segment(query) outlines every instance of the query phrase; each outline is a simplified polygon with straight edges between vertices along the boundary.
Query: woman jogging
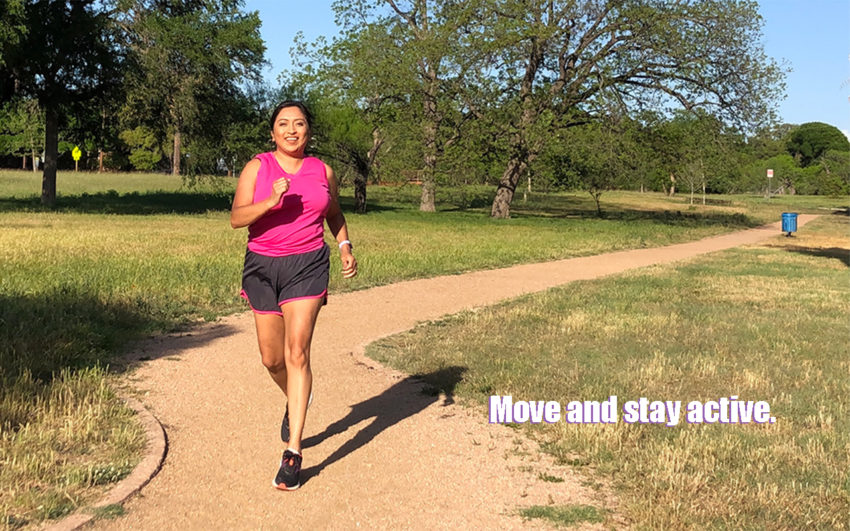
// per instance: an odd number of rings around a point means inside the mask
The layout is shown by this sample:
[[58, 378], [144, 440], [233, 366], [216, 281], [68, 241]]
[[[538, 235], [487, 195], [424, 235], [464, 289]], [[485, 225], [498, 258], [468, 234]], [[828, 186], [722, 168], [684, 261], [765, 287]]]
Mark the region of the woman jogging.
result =
[[357, 264], [352, 252], [345, 220], [337, 201], [338, 186], [331, 168], [317, 158], [305, 156], [305, 149], [310, 139], [312, 116], [304, 105], [296, 101], [284, 101], [271, 114], [270, 127], [275, 150], [260, 154], [246, 164], [239, 178], [231, 212], [232, 228], [248, 227], [249, 235], [244, 267], [241, 295], [247, 300], [254, 314], [262, 362], [288, 400], [280, 432], [286, 446], [274, 486], [283, 490], [294, 490], [300, 487], [301, 443], [307, 407], [311, 397], [312, 379], [310, 364], [310, 348], [313, 331], [320, 308], [327, 300], [330, 249], [323, 241], [325, 219], [339, 249], [343, 276], [349, 279], [357, 274]]

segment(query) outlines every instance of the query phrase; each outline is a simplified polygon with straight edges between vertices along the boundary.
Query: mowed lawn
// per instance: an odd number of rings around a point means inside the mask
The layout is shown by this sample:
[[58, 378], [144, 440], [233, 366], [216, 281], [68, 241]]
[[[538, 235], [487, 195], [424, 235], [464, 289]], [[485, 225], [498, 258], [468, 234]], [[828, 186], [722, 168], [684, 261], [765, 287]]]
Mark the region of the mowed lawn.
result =
[[[59, 172], [57, 209], [49, 210], [39, 206], [40, 173], [0, 172], [0, 379], [0, 521], [14, 528], [62, 515], [86, 504], [102, 488], [131, 470], [142, 441], [131, 415], [115, 397], [106, 366], [135, 339], [247, 308], [238, 295], [246, 231], [230, 229], [228, 219], [234, 179], [219, 179], [188, 189], [179, 178], [157, 175]], [[362, 215], [347, 214], [361, 273], [354, 281], [342, 281], [337, 261], [332, 261], [331, 293], [374, 286], [399, 280], [604, 252], [617, 249], [663, 245], [750, 227], [777, 219], [782, 210], [814, 211], [841, 206], [846, 200], [827, 198], [785, 198], [769, 203], [750, 197], [715, 198], [709, 206], [688, 207], [684, 198], [668, 198], [658, 194], [614, 193], [603, 195], [604, 219], [598, 219], [589, 196], [578, 194], [532, 194], [526, 204], [517, 198], [512, 220], [492, 220], [487, 217], [491, 187], [443, 188], [438, 193], [439, 213], [418, 213], [416, 187], [370, 187], [370, 213]], [[342, 206], [351, 210], [351, 189], [343, 189]]]
[[[467, 368], [454, 392], [479, 408], [485, 423], [490, 395], [512, 395], [513, 400], [603, 401], [616, 394], [620, 408], [628, 400], [682, 400], [683, 415], [678, 426], [626, 423], [622, 419], [616, 424], [559, 423], [522, 426], [560, 460], [585, 470], [590, 482], [613, 486], [621, 498], [620, 507], [598, 507], [588, 514], [595, 517], [616, 509], [637, 529], [848, 529], [850, 523], [850, 221], [847, 215], [828, 214], [806, 225], [794, 238], [777, 237], [760, 245], [738, 248], [677, 264], [646, 268], [604, 279], [578, 282], [483, 309], [465, 312], [370, 345], [367, 354], [408, 373], [428, 374], [447, 366]], [[732, 397], [769, 403], [775, 424], [688, 424], [683, 414], [686, 403]], [[576, 514], [576, 508], [543, 507], [524, 514], [563, 521], [562, 514]], [[437, 390], [443, 383], [430, 381]]]

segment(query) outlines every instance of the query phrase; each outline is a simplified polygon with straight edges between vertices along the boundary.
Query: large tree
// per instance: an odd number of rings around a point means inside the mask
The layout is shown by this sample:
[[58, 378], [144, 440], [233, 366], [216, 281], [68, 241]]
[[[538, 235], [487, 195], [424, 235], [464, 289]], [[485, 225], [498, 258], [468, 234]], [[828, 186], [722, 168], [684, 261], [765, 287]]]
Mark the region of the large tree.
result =
[[648, 133], [653, 140], [652, 144], [656, 163], [670, 179], [669, 187], [675, 183], [682, 188], [686, 187], [690, 195], [690, 203], [693, 204], [695, 192], [701, 191], [704, 205], [706, 192], [727, 192], [740, 189], [741, 157], [743, 142], [735, 132], [714, 116], [703, 111], [677, 111], [671, 118], [655, 124]]
[[45, 154], [42, 190], [42, 203], [53, 206], [56, 195], [56, 177], [60, 118], [76, 105], [86, 102], [98, 94], [107, 92], [115, 81], [121, 54], [102, 1], [88, 0], [57, 1], [53, 0], [24, 1], [23, 18], [27, 23], [26, 31], [18, 35], [15, 43], [4, 47], [0, 76], [8, 86], [11, 80], [12, 90], [22, 96], [36, 97], [45, 115]]
[[422, 183], [420, 210], [435, 211], [436, 169], [440, 158], [459, 138], [460, 126], [468, 116], [458, 104], [464, 100], [459, 94], [474, 82], [476, 71], [483, 65], [483, 56], [465, 42], [475, 21], [480, 2], [476, 0], [461, 2], [450, 0], [365, 0], [347, 1], [337, 0], [334, 4], [337, 20], [345, 34], [328, 51], [335, 64], [325, 72], [342, 72], [348, 88], [364, 102], [376, 109], [385, 101], [401, 102], [409, 120], [420, 128], [422, 159], [420, 176]]
[[644, 163], [643, 147], [639, 145], [640, 124], [622, 116], [610, 116], [605, 120], [567, 129], [560, 132], [557, 136], [557, 147], [549, 146], [546, 161], [552, 166], [556, 183], [567, 188], [577, 188], [588, 192], [595, 201], [598, 216], [602, 217], [601, 197], [604, 192], [619, 188], [627, 188], [638, 181], [634, 176], [643, 169]]
[[491, 6], [482, 39], [499, 59], [491, 68], [501, 95], [500, 109], [505, 137], [509, 138], [508, 157], [491, 209], [492, 217], [509, 217], [511, 201], [520, 178], [556, 129], [582, 124], [609, 113], [612, 105], [627, 113], [637, 109], [677, 106], [687, 109], [704, 108], [729, 121], [752, 126], [772, 117], [772, 103], [783, 90], [781, 69], [764, 54], [760, 42], [761, 19], [756, 2], [732, 0], [602, 0], [575, 2], [564, 0], [494, 0], [486, 5]]
[[809, 122], [801, 125], [791, 132], [786, 145], [789, 153], [798, 160], [804, 168], [816, 162], [819, 157], [828, 150], [845, 151], [850, 151], [850, 142], [844, 134], [837, 128], [829, 124], [818, 122]]
[[364, 119], [364, 115], [369, 116], [369, 112], [364, 112], [355, 107], [333, 102], [325, 101], [316, 108], [317, 123], [319, 128], [317, 149], [319, 153], [341, 162], [349, 167], [353, 172], [354, 176], [353, 180], [355, 196], [355, 213], [363, 213], [367, 212], [367, 184], [373, 170], [378, 153], [384, 141], [379, 127]]
[[374, 171], [378, 154], [384, 142], [383, 128], [390, 117], [396, 114], [393, 108], [398, 102], [381, 94], [375, 95], [375, 87], [368, 87], [351, 79], [358, 76], [357, 68], [360, 62], [351, 62], [348, 56], [351, 42], [328, 45], [321, 39], [315, 43], [305, 43], [299, 33], [293, 59], [296, 68], [280, 75], [284, 86], [281, 92], [282, 98], [301, 100], [307, 103], [314, 116], [313, 142], [309, 148], [319, 155], [345, 165], [346, 169], [354, 174], [355, 213], [367, 212], [367, 184]]
[[[312, 43], [305, 42], [301, 33], [297, 36], [293, 56], [294, 69], [281, 75], [287, 97], [308, 101], [316, 119], [313, 148], [321, 155], [343, 164], [354, 174], [355, 212], [364, 214], [367, 209], [367, 185], [375, 170], [378, 154], [384, 143], [387, 120], [409, 117], [399, 110], [405, 103], [399, 84], [405, 78], [397, 73], [379, 79], [372, 74], [375, 66], [388, 58], [384, 50], [394, 50], [394, 41], [381, 25], [370, 24], [366, 26], [346, 29], [344, 36], [329, 43], [323, 37]], [[337, 11], [337, 22], [344, 20], [342, 4], [338, 3], [334, 7]]]
[[782, 154], [787, 153], [787, 143], [793, 130], [797, 128], [797, 125], [785, 123], [778, 123], [766, 126], [759, 129], [747, 137], [745, 153], [754, 159], [764, 159]]
[[[176, 2], [164, 0], [122, 0], [117, 16], [128, 40], [133, 67], [127, 80], [129, 111], [138, 120], [171, 140], [172, 174], [181, 174], [181, 156], [186, 140], [184, 136], [194, 123], [200, 123], [199, 117], [202, 112], [215, 112], [215, 102], [236, 96], [238, 84], [246, 80], [257, 80], [265, 49], [259, 30], [260, 22], [257, 12], [242, 13], [243, 0], [216, 0], [200, 2]], [[203, 101], [211, 104], [204, 108]]]

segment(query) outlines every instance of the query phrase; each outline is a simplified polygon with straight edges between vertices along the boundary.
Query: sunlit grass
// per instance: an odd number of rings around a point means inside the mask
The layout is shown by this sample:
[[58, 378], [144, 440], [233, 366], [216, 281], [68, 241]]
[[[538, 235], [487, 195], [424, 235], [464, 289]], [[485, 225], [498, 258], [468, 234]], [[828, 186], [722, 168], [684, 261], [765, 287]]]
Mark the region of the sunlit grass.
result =
[[[41, 209], [37, 196], [4, 199], [0, 191], [0, 264], [0, 316], [5, 324], [0, 345], [0, 365], [12, 374], [24, 367], [39, 375], [50, 374], [56, 367], [86, 365], [106, 358], [130, 338], [246, 308], [238, 295], [246, 232], [231, 230], [228, 221], [229, 191], [192, 192], [183, 188], [179, 178], [159, 175], [120, 175], [59, 174], [64, 187], [80, 195], [60, 195], [58, 212]], [[417, 211], [411, 187], [373, 187], [373, 208], [367, 215], [347, 215], [361, 274], [351, 281], [342, 281], [337, 260], [332, 260], [331, 293], [374, 286], [407, 279], [599, 253], [620, 249], [665, 245], [756, 225], [761, 222], [741, 212], [721, 212], [713, 208], [699, 212], [676, 211], [677, 203], [658, 194], [613, 193], [606, 219], [597, 219], [592, 201], [580, 195], [560, 194], [532, 196], [536, 211], [520, 212], [511, 220], [491, 220], [485, 213], [491, 191], [479, 186], [463, 190], [447, 188], [440, 192], [442, 211], [434, 215]], [[140, 185], [147, 180], [166, 191], [151, 194], [145, 190], [88, 194], [89, 179], [102, 186]], [[35, 188], [36, 180], [30, 173], [18, 172]], [[21, 183], [11, 186], [10, 196], [20, 191]]]
[[512, 395], [515, 400], [604, 400], [613, 395], [625, 400], [707, 400], [736, 395], [745, 400], [766, 400], [778, 422], [771, 425], [687, 425], [683, 420], [677, 428], [621, 423], [610, 425], [557, 424], [529, 428], [560, 461], [588, 468], [618, 488], [626, 518], [639, 528], [840, 529], [850, 526], [850, 380], [850, 281], [850, 225], [846, 216], [828, 215], [810, 224], [794, 238], [777, 237], [763, 245], [731, 250], [694, 260], [685, 265], [652, 267], [607, 279], [577, 283], [504, 303], [493, 308], [467, 312], [372, 345], [368, 355], [410, 373], [427, 374], [442, 366], [468, 367], [455, 393], [481, 404], [491, 395]]

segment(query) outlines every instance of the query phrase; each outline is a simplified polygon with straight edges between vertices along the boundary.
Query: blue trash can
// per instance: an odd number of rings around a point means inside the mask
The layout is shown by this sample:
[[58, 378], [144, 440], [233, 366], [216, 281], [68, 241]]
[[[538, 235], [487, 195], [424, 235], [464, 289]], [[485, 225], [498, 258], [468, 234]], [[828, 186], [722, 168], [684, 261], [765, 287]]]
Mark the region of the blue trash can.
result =
[[797, 213], [789, 213], [785, 212], [787, 213], [782, 213], [782, 232], [787, 232], [787, 236], [791, 237], [791, 233], [798, 231], [797, 230]]

